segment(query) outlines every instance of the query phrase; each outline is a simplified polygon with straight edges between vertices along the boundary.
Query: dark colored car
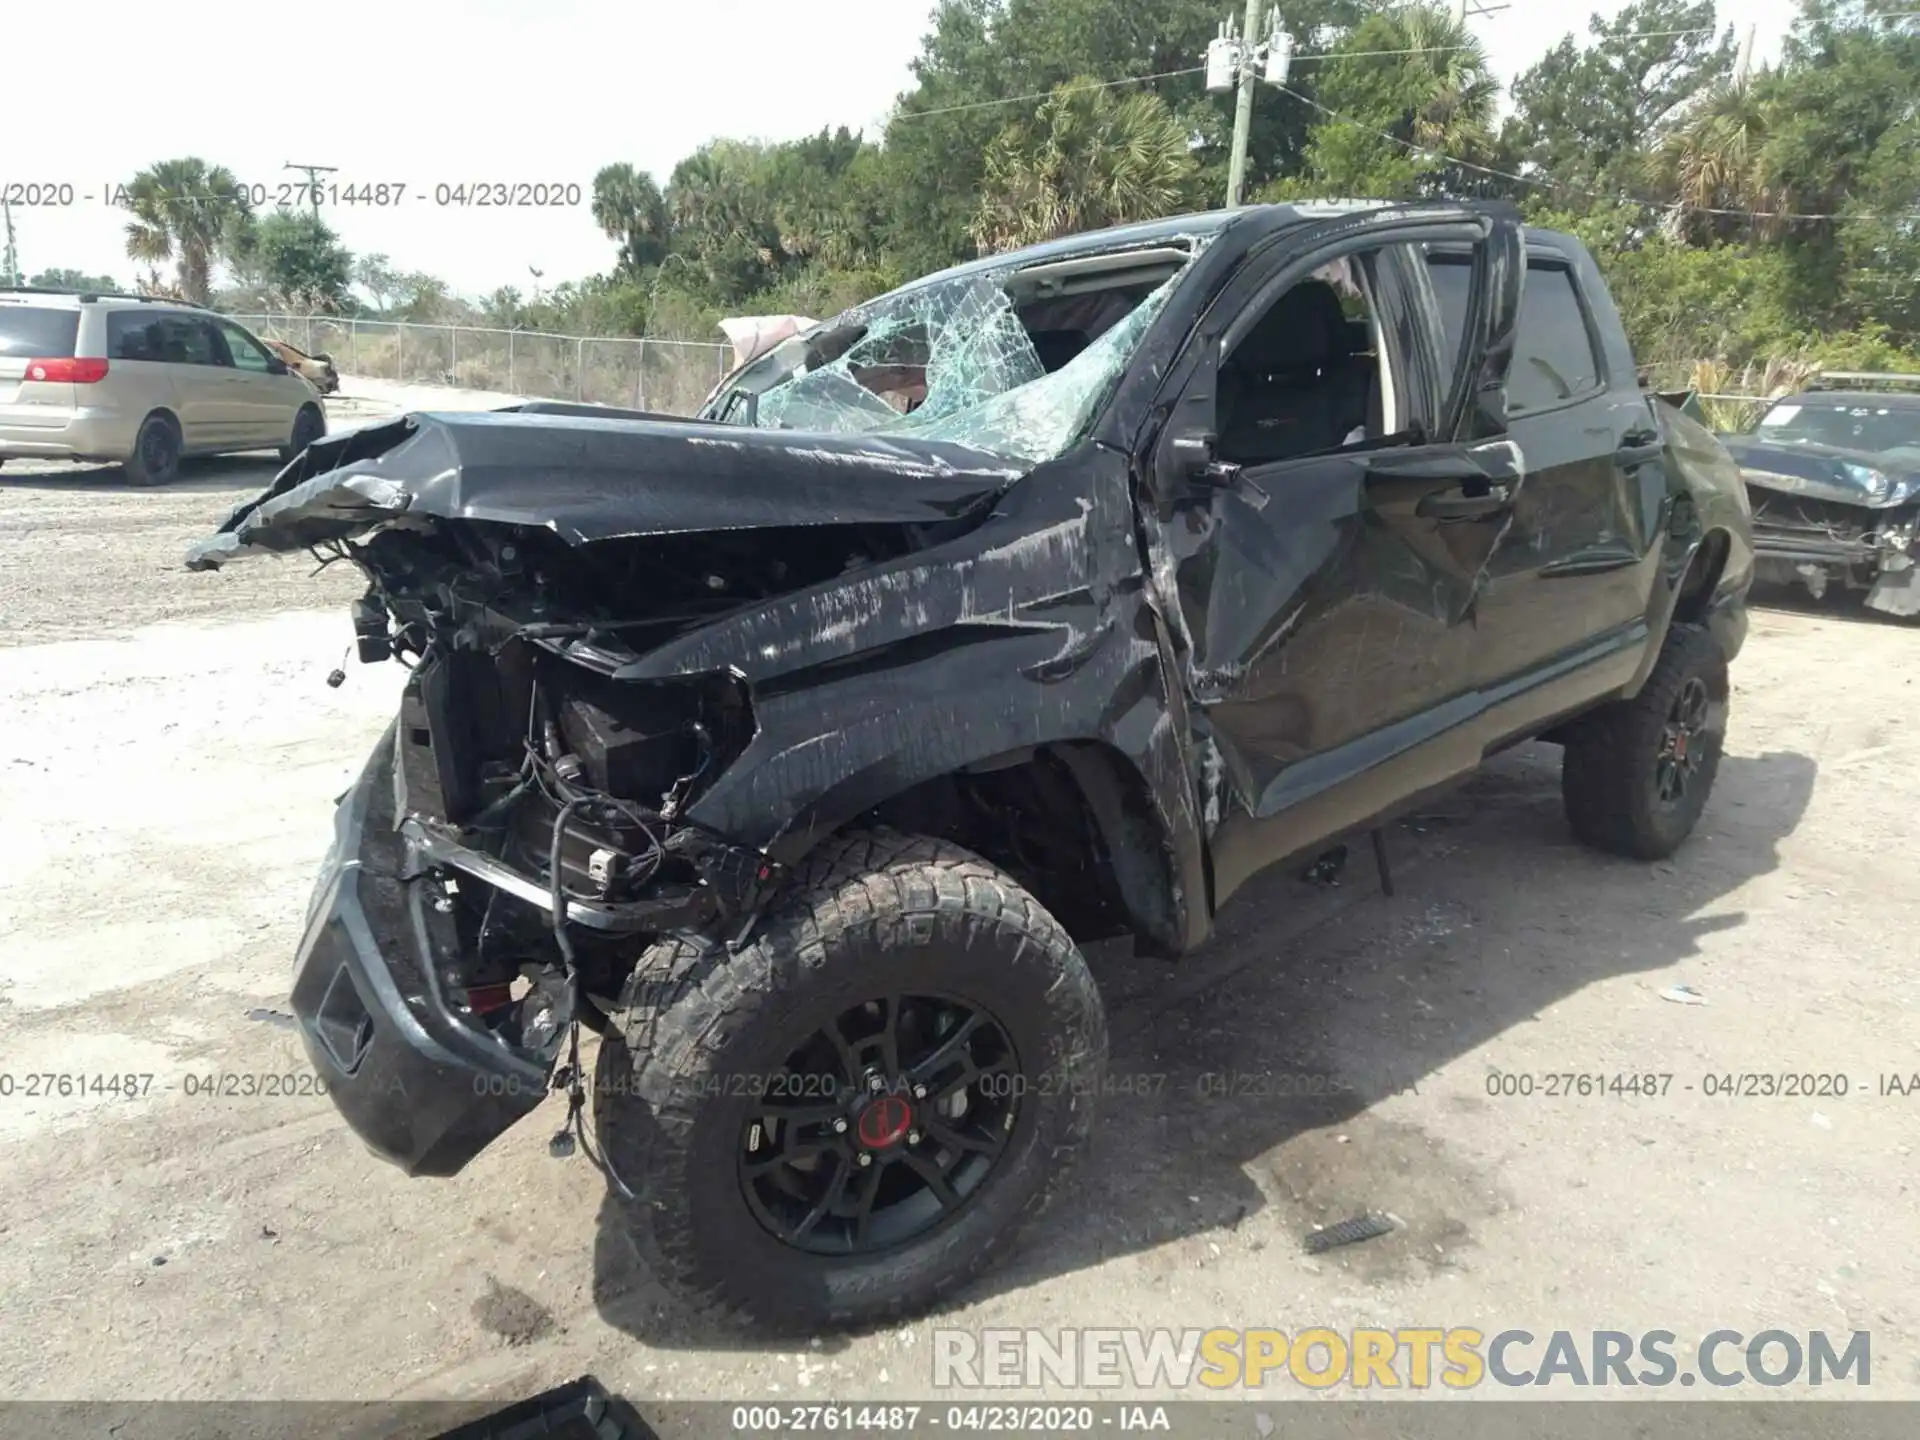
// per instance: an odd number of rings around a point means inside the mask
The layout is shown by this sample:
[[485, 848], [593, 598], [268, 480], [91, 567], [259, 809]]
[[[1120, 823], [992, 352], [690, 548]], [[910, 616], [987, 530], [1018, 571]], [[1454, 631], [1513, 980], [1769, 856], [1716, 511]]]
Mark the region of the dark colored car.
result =
[[1106, 1019], [1081, 945], [1120, 934], [1169, 959], [1202, 946], [1221, 907], [1257, 872], [1375, 829], [1524, 739], [1559, 741], [1572, 831], [1600, 849], [1649, 859], [1674, 852], [1699, 817], [1718, 765], [1752, 559], [1739, 474], [1707, 430], [1645, 394], [1600, 274], [1577, 242], [1478, 206], [1264, 206], [1075, 237], [931, 276], [794, 338], [738, 370], [693, 420], [538, 404], [478, 415], [416, 415], [321, 442], [190, 555], [197, 568], [267, 551], [344, 554], [371, 582], [353, 617], [363, 659], [412, 662], [399, 716], [342, 804], [299, 954], [292, 1008], [339, 1110], [376, 1151], [415, 1174], [450, 1174], [557, 1087], [582, 1107], [577, 1024], [602, 1032], [591, 1105], [601, 1154], [639, 1251], [685, 1295], [782, 1325], [859, 1321], [924, 1306], [992, 1263], [1065, 1176], [1105, 1085]]
[[1754, 518], [1757, 580], [1804, 585], [1817, 600], [1831, 586], [1864, 593], [1867, 607], [1906, 618], [1920, 613], [1920, 400], [1920, 378], [1904, 377], [1913, 387], [1906, 392], [1859, 389], [1813, 389], [1773, 401], [1751, 433], [1721, 437], [1741, 469], [1749, 491]]

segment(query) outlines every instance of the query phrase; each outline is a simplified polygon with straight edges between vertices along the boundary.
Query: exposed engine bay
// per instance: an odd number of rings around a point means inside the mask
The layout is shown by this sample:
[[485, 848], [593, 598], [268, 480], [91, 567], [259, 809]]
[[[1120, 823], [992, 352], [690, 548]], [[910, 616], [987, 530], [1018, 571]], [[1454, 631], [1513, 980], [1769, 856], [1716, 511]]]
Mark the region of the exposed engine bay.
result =
[[1755, 576], [1763, 582], [1802, 585], [1816, 601], [1833, 588], [1866, 593], [1865, 603], [1871, 608], [1902, 617], [1920, 613], [1920, 508], [1873, 510], [1828, 499], [1786, 493], [1755, 484], [1749, 487], [1755, 533], [1760, 544]]
[[[368, 573], [370, 586], [353, 611], [360, 660], [397, 659], [411, 669], [396, 727], [395, 766], [409, 877], [434, 876], [458, 933], [459, 982], [476, 1017], [503, 1010], [514, 978], [560, 965], [580, 994], [609, 994], [633, 963], [633, 935], [742, 919], [778, 880], [778, 864], [687, 822], [683, 812], [705, 782], [737, 757], [755, 732], [749, 692], [738, 676], [715, 674], [669, 681], [620, 679], [620, 670], [666, 639], [744, 604], [810, 585], [914, 548], [917, 527], [848, 527], [834, 531], [647, 537], [605, 542], [584, 553], [539, 530], [443, 522], [426, 529], [393, 528], [330, 548]], [[517, 1032], [502, 1038], [537, 1047], [554, 1032], [530, 1016], [548, 1010], [557, 1024], [571, 1007], [537, 995], [532, 1009], [498, 1017]]]

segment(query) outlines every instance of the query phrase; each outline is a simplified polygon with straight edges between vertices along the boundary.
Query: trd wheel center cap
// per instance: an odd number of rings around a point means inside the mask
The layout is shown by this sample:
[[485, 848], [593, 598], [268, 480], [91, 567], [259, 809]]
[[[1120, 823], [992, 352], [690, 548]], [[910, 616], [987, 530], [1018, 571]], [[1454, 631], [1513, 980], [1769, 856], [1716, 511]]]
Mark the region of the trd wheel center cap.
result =
[[906, 1099], [895, 1095], [879, 1095], [863, 1107], [856, 1122], [856, 1133], [861, 1144], [868, 1149], [882, 1149], [898, 1143], [912, 1128], [913, 1118], [912, 1107]]

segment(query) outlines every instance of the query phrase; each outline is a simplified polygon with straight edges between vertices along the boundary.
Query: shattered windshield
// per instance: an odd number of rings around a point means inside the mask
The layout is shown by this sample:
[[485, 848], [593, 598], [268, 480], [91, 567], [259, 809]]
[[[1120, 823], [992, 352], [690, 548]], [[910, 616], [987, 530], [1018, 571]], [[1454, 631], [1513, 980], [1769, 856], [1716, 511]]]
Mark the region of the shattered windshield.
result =
[[1011, 272], [986, 272], [919, 287], [879, 301], [784, 343], [742, 371], [719, 402], [726, 417], [769, 428], [908, 436], [961, 443], [1036, 463], [1059, 454], [1083, 431], [1163, 305], [1186, 258], [1160, 250], [1151, 264], [1102, 261], [1110, 270], [1051, 285], [1022, 284]]
[[1810, 405], [1799, 399], [1774, 405], [1757, 425], [1756, 437], [1775, 443], [1814, 444], [1861, 451], [1885, 451], [1920, 446], [1920, 408], [1908, 406], [1858, 405]]

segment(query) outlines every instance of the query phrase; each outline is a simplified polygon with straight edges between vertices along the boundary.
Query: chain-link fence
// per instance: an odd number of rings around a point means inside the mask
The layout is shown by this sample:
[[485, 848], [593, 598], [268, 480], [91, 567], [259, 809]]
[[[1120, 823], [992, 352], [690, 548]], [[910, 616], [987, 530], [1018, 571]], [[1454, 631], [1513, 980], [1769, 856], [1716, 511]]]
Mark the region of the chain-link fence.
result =
[[727, 344], [638, 338], [569, 336], [537, 331], [296, 315], [240, 314], [230, 317], [266, 338], [279, 339], [311, 355], [327, 354], [342, 373], [405, 383], [441, 385], [537, 398], [575, 400], [675, 414], [691, 414], [731, 366], [733, 351]]

